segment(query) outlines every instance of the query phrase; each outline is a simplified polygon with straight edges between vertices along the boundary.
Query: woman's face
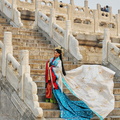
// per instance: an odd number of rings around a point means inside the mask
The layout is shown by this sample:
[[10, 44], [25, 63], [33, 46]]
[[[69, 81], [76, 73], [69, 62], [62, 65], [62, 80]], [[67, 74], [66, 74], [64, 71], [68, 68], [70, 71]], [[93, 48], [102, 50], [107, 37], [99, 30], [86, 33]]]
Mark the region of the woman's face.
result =
[[60, 55], [56, 50], [54, 53], [54, 57], [56, 57], [56, 58], [60, 56]]

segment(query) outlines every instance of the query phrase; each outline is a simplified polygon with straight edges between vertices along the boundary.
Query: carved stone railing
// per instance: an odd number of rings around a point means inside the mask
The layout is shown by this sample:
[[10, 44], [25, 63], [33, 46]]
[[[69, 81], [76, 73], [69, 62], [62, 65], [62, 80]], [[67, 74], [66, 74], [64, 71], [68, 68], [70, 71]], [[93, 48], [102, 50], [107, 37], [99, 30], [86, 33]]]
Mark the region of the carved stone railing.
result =
[[[56, 10], [52, 9], [51, 10], [50, 18], [45, 15], [45, 14], [41, 12], [37, 9], [36, 10], [35, 24], [36, 28], [37, 26], [39, 27], [49, 35], [51, 39], [57, 43], [61, 46], [66, 50], [72, 54], [77, 60], [81, 60], [82, 59], [82, 55], [80, 54], [78, 42], [72, 35], [71, 32], [71, 24], [69, 20], [67, 21], [66, 22], [66, 26], [65, 30], [58, 25], [56, 24], [55, 15], [55, 11]], [[75, 44], [74, 46], [71, 44]]]
[[8, 0], [12, 5], [12, 1], [15, 1], [17, 5], [18, 10], [30, 10], [34, 11], [35, 9], [35, 0]]
[[[58, 0], [51, 1], [47, 0], [37, 0], [36, 5], [37, 6], [36, 8], [48, 16], [50, 16], [50, 8], [54, 8], [56, 12], [55, 15], [57, 21], [55, 22], [60, 26], [62, 26], [62, 28], [65, 28], [65, 21], [67, 20], [71, 20], [72, 30], [71, 32], [74, 34], [75, 33], [83, 32], [84, 33], [102, 33], [103, 35], [105, 27], [106, 28], [109, 28], [111, 32], [111, 36], [116, 36], [120, 35], [120, 10], [117, 15], [112, 14], [112, 9], [113, 8], [109, 7], [109, 12], [105, 12], [101, 11], [101, 7], [100, 4], [97, 4], [97, 9], [95, 10], [89, 8], [88, 5], [88, 0], [85, 0], [84, 3], [84, 7], [77, 6], [74, 4], [74, 0], [70, 0], [70, 4], [69, 4], [58, 2]], [[62, 5], [62, 7], [59, 6]]]
[[20, 63], [14, 58], [13, 53], [12, 39], [12, 35], [11, 32], [5, 32], [4, 35], [4, 43], [0, 42], [0, 47], [2, 50], [0, 61], [0, 67], [2, 72], [2, 76], [6, 78], [16, 91], [18, 95], [25, 103], [31, 110], [33, 113], [35, 117], [43, 117], [43, 111], [41, 107], [39, 105], [37, 93], [37, 86], [30, 76], [29, 56], [29, 52], [26, 50], [21, 50], [20, 55]]
[[20, 13], [17, 9], [16, 2], [16, 0], [12, 0], [10, 3], [8, 0], [1, 0], [0, 3], [0, 11], [5, 14], [6, 17], [10, 20], [10, 24], [14, 26], [15, 27], [19, 27], [23, 26], [22, 22], [21, 21], [21, 17]]
[[110, 34], [109, 29], [105, 29], [104, 35], [103, 46], [103, 59], [102, 60], [104, 65], [107, 65], [109, 62], [111, 64], [119, 70], [120, 70], [120, 63], [119, 65], [120, 61], [120, 44], [118, 43], [112, 43], [110, 39]]
[[[105, 28], [109, 28], [111, 32], [110, 31], [111, 36], [119, 36], [120, 34], [120, 9], [116, 15], [112, 14], [112, 9], [113, 8], [109, 7], [109, 12], [105, 12], [101, 11], [101, 7], [100, 4], [97, 4], [97, 9], [94, 10], [89, 8], [88, 1], [89, 0], [84, 0], [84, 6], [82, 7], [78, 6], [74, 4], [74, 0], [70, 0], [70, 4], [64, 3], [62, 3], [57, 0], [52, 0], [54, 1], [48, 0], [8, 0], [12, 7], [15, 6], [19, 9], [17, 10], [29, 10], [36, 11], [36, 9], [47, 15], [49, 18], [50, 14], [50, 9], [53, 8], [56, 10], [55, 15], [56, 23], [64, 29], [65, 29], [66, 25], [65, 22], [66, 20], [70, 20], [71, 21], [72, 31], [71, 31], [73, 34], [82, 32], [83, 33], [99, 33], [103, 34], [105, 32], [103, 32]], [[18, 18], [16, 17], [15, 17], [16, 19]], [[3, 1], [5, 0], [1, 0]], [[62, 8], [61, 6], [62, 4]]]

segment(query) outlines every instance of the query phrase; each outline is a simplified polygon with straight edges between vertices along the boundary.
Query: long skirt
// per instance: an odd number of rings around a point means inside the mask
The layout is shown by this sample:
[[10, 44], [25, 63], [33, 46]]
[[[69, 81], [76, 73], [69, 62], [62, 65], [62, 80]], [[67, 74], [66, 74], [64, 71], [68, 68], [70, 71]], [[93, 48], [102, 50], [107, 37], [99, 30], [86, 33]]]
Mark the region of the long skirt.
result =
[[62, 89], [53, 89], [53, 91], [54, 95], [57, 100], [61, 114], [60, 114], [62, 119], [63, 118], [66, 120], [89, 120], [93, 117], [93, 113], [86, 104], [82, 101], [73, 101], [68, 98], [65, 94], [65, 93], [60, 90]]

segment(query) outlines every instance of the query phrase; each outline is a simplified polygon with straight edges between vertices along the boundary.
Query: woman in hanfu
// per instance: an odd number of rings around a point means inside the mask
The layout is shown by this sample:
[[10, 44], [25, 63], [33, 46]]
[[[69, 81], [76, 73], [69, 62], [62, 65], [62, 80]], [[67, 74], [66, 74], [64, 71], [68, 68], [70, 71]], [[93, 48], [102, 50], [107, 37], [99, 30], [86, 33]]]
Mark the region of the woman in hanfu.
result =
[[[113, 85], [114, 87], [113, 81], [113, 77], [115, 73], [111, 70], [103, 66], [99, 65], [83, 65], [75, 69], [68, 71], [65, 72], [62, 59], [62, 52], [60, 49], [56, 49], [54, 53], [54, 57], [49, 60], [46, 64], [46, 72], [45, 76], [46, 82], [46, 94], [47, 102], [49, 101], [55, 103], [55, 101], [54, 97], [55, 97], [59, 106], [61, 113], [61, 118], [65, 119], [66, 120], [90, 120], [93, 116], [93, 114], [96, 114], [101, 120], [105, 118], [114, 108], [114, 104]], [[63, 83], [70, 91], [73, 95], [80, 99], [79, 101], [73, 101], [69, 99], [63, 91]]]

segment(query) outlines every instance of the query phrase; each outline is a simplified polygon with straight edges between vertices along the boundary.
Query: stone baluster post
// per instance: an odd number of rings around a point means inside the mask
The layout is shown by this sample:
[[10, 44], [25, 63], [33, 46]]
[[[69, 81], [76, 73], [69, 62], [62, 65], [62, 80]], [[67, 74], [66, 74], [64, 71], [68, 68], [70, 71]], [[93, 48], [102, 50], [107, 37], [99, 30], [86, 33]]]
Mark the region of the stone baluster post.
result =
[[59, 8], [58, 4], [58, 0], [54, 0], [54, 8], [56, 12]]
[[97, 10], [101, 11], [99, 10], [101, 10], [101, 5], [99, 4], [97, 4]]
[[70, 4], [73, 5], [74, 5], [74, 0], [70, 0]]
[[[38, 2], [39, 4], [38, 0], [35, 0], [35, 20], [34, 25], [34, 29], [37, 29], [38, 23], [38, 17], [39, 8], [38, 4], [39, 6]], [[40, 1], [41, 0], [39, 0], [39, 1]]]
[[75, 7], [74, 0], [70, 0], [71, 8], [71, 16], [69, 17], [72, 17], [68, 20], [71, 20], [71, 29], [75, 28], [74, 27], [74, 15]]
[[112, 7], [109, 7], [109, 20], [112, 21]]
[[20, 70], [19, 68], [20, 77], [19, 90], [19, 95], [22, 100], [24, 100], [24, 83], [25, 75], [26, 73], [30, 74], [30, 70], [29, 61], [29, 51], [27, 50], [21, 50], [20, 53]]
[[118, 24], [118, 34], [120, 37], [120, 10], [118, 10], [118, 16], [117, 14], [118, 18], [117, 16]]
[[4, 0], [1, 0], [2, 5], [1, 6], [1, 10], [3, 13], [4, 4], [5, 6]]
[[52, 8], [50, 10], [50, 15], [49, 28], [49, 35], [52, 39], [53, 35], [53, 23], [56, 23], [55, 10], [56, 9]]
[[97, 4], [97, 6], [98, 18], [99, 20], [101, 17], [101, 5], [99, 4]]
[[116, 14], [116, 18], [117, 26], [117, 35], [120, 36], [120, 10], [118, 10], [118, 14]]
[[18, 7], [17, 6], [16, 0], [12, 0], [12, 16], [11, 17], [14, 22], [14, 16], [15, 18], [14, 13], [14, 9]]
[[[36, 0], [31, 0], [31, 4], [35, 5], [34, 6], [34, 10], [36, 5]], [[39, 6], [41, 5], [40, 3]], [[29, 1], [30, 0], [28, 0], [28, 1]], [[40, 1], [41, 0], [39, 0], [39, 1]]]
[[106, 28], [104, 31], [104, 38], [103, 43], [102, 47], [103, 45], [102, 52], [102, 63], [105, 65], [109, 64], [108, 63], [108, 43], [111, 42], [110, 37], [110, 30]]
[[89, 14], [88, 7], [88, 0], [84, 0], [85, 13], [85, 17], [88, 17], [88, 12]]
[[65, 44], [65, 49], [68, 50], [69, 48], [68, 49], [69, 45], [69, 36], [71, 33], [71, 22], [72, 21], [68, 20], [66, 22], [66, 28], [64, 38], [64, 44], [65, 42], [64, 46]]
[[88, 8], [88, 0], [84, 0], [84, 7], [87, 8]]
[[71, 5], [69, 3], [67, 9], [67, 13], [68, 17], [67, 20], [71, 20], [72, 19], [71, 14], [72, 16]]
[[118, 14], [120, 14], [120, 8], [118, 11]]
[[13, 55], [13, 51], [12, 40], [12, 33], [10, 32], [4, 32], [4, 38], [3, 45], [4, 43], [2, 54], [2, 75], [5, 76], [6, 76], [6, 69], [7, 59], [6, 61], [7, 57], [8, 52], [9, 53]]
[[96, 10], [95, 9], [93, 13], [94, 15], [94, 33], [98, 32], [99, 30], [99, 24], [98, 15], [98, 11]]

